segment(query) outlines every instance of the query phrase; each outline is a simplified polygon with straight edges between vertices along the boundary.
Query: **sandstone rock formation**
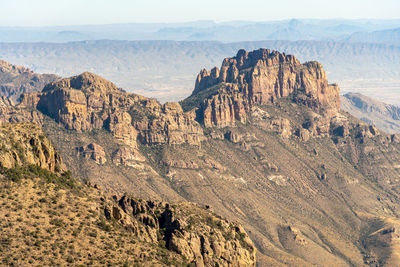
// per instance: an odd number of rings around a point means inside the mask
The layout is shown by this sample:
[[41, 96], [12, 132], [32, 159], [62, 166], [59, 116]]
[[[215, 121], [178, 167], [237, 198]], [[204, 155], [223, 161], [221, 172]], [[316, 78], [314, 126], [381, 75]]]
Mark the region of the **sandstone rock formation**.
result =
[[19, 98], [21, 94], [31, 92], [37, 91], [41, 91], [46, 84], [50, 82], [54, 81], [60, 78], [56, 75], [50, 74], [36, 74], [31, 70], [27, 68], [20, 66], [12, 65], [5, 61], [0, 60], [0, 96], [4, 96], [9, 98], [15, 101]]
[[0, 167], [7, 168], [12, 168], [18, 166], [36, 165], [52, 172], [59, 172], [67, 169], [50, 141], [45, 135], [41, 128], [37, 125], [32, 123], [10, 123], [0, 126]]
[[41, 113], [36, 110], [29, 110], [19, 107], [14, 106], [13, 102], [8, 98], [3, 96], [4, 97], [0, 97], [0, 125], [5, 123], [20, 122], [33, 122], [39, 124], [41, 123], [42, 117]]
[[[163, 202], [159, 203], [151, 201], [146, 201], [134, 199], [127, 196], [123, 196], [118, 200], [117, 204], [106, 206], [104, 211], [107, 218], [116, 220], [133, 232], [137, 236], [144, 241], [156, 244], [163, 243], [170, 250], [182, 255], [187, 259], [189, 264], [194, 264], [198, 266], [255, 266], [255, 256], [256, 250], [252, 242], [240, 224], [231, 223], [208, 211], [204, 210], [193, 204], [187, 203], [182, 203], [173, 205]], [[159, 235], [161, 229], [163, 234]]]
[[161, 106], [157, 106], [157, 111], [153, 113], [157, 117], [153, 118], [146, 118], [136, 123], [136, 127], [140, 133], [139, 137], [142, 142], [146, 144], [182, 144], [186, 143], [196, 145], [200, 145], [201, 141], [205, 140], [202, 127], [195, 120], [194, 114], [190, 112], [184, 113], [179, 103], [166, 103]]
[[90, 159], [94, 160], [97, 164], [103, 164], [107, 162], [106, 155], [104, 149], [100, 145], [93, 143], [92, 143], [85, 146], [77, 148], [78, 154], [82, 156], [82, 157], [86, 159]]
[[114, 152], [112, 160], [114, 164], [118, 165], [131, 166], [135, 166], [137, 161], [138, 162], [143, 162], [147, 159], [136, 150], [129, 147], [122, 147], [120, 148]]
[[91, 73], [83, 73], [83, 74], [46, 85], [42, 93], [35, 93], [24, 95], [20, 106], [29, 109], [35, 108], [48, 115], [69, 129], [79, 131], [89, 131], [96, 129], [104, 128], [124, 144], [134, 149], [137, 149], [137, 139], [146, 144], [181, 144], [185, 143], [199, 145], [204, 138], [202, 127], [196, 121], [193, 113], [184, 113], [179, 103], [167, 103], [162, 105], [155, 100], [136, 95], [123, 92], [110, 82]]
[[205, 127], [218, 126], [216, 127], [234, 126], [236, 121], [245, 122], [247, 118], [246, 114], [252, 106], [273, 103], [279, 98], [293, 96], [293, 101], [306, 105], [315, 111], [331, 115], [339, 112], [339, 86], [328, 84], [326, 74], [319, 62], [308, 62], [302, 65], [294, 56], [265, 49], [261, 49], [250, 52], [239, 50], [236, 57], [224, 59], [221, 69], [215, 68], [210, 71], [202, 70], [197, 78], [194, 91], [190, 97], [183, 101], [183, 105], [190, 108], [198, 107], [198, 120], [204, 123]]

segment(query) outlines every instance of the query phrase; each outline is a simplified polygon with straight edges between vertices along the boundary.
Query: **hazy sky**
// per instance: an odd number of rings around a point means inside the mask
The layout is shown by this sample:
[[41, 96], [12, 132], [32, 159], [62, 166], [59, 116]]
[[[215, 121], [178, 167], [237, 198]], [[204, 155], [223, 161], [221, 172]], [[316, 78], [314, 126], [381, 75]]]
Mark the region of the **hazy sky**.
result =
[[59, 25], [94, 24], [122, 23], [135, 22], [178, 22], [200, 20], [213, 20], [218, 21], [241, 20], [263, 21], [296, 18], [379, 18], [383, 19], [400, 18], [400, 0], [271, 0], [154, 0], [0, 0], [0, 26], [36, 26]]

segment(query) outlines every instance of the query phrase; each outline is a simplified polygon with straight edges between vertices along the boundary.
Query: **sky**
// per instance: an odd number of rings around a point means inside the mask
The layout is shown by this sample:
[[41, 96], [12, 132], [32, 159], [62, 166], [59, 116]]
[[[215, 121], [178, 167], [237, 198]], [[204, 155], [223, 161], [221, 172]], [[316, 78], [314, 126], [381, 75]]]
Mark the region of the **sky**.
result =
[[400, 19], [400, 0], [272, 0], [154, 0], [0, 0], [0, 26], [45, 26], [68, 25], [124, 23], [145, 22], [182, 22], [202, 20], [213, 20], [218, 22], [235, 20], [260, 21], [281, 20], [295, 18], [316, 18], [320, 19], [337, 18], [359, 19], [363, 18], [374, 19]]

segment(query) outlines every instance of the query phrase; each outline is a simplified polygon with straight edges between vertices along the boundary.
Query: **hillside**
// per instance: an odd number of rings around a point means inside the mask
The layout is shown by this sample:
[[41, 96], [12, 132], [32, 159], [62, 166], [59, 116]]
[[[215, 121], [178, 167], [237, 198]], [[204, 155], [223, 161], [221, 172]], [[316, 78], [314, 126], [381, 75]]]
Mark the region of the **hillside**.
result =
[[397, 106], [384, 103], [358, 93], [347, 93], [341, 97], [341, 106], [342, 110], [346, 111], [358, 118], [370, 124], [374, 125], [379, 128], [388, 133], [400, 133], [400, 108]]
[[38, 73], [52, 73], [65, 77], [76, 75], [88, 71], [99, 75], [114, 82], [125, 90], [150, 97], [155, 97], [163, 102], [182, 100], [191, 94], [197, 72], [203, 68], [211, 68], [219, 64], [223, 59], [236, 53], [239, 49], [254, 50], [263, 47], [295, 55], [303, 62], [307, 61], [316, 60], [322, 64], [328, 73], [329, 81], [339, 83], [343, 92], [358, 92], [394, 105], [400, 101], [396, 93], [400, 84], [400, 65], [400, 47], [382, 44], [348, 43], [328, 41], [261, 41], [232, 43], [181, 41], [112, 41], [104, 40], [64, 43], [0, 43], [0, 58], [13, 63], [26, 66]]
[[54, 265], [92, 265], [137, 266], [148, 264], [155, 266], [175, 265], [182, 266], [193, 264], [197, 266], [213, 266], [217, 264], [223, 266], [255, 266], [255, 248], [244, 230], [239, 224], [226, 221], [212, 212], [193, 204], [184, 202], [173, 204], [154, 201], [145, 201], [124, 195], [120, 197], [112, 197], [91, 186], [85, 185], [71, 177], [71, 173], [66, 170], [61, 158], [43, 132], [36, 124], [23, 123], [0, 125], [0, 206], [1, 251], [0, 263], [9, 266], [19, 266], [49, 264]]
[[48, 84], [41, 93], [25, 94], [13, 112], [37, 112], [44, 130], [63, 158], [66, 165], [73, 175], [111, 194], [127, 193], [139, 198], [170, 202], [189, 201], [208, 207], [220, 215], [242, 224], [257, 248], [257, 257], [259, 266], [299, 266], [324, 265], [357, 266], [391, 265], [399, 259], [396, 253], [398, 238], [399, 182], [400, 136], [386, 134], [340, 110], [339, 86], [329, 83], [322, 65], [317, 62], [302, 63], [294, 56], [265, 49], [249, 52], [241, 50], [233, 57], [224, 59], [221, 67], [201, 71], [196, 80], [195, 89], [189, 97], [180, 103], [160, 103], [154, 99], [124, 92], [108, 81], [92, 73], [85, 73]]

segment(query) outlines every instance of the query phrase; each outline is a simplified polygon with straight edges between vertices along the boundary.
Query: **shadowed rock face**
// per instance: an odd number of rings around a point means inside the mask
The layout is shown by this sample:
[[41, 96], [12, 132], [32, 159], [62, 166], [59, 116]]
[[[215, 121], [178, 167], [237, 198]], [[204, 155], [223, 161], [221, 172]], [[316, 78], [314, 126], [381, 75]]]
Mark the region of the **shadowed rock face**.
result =
[[46, 84], [54, 81], [60, 78], [59, 76], [51, 74], [36, 74], [31, 70], [25, 67], [12, 65], [5, 61], [0, 60], [0, 96], [4, 96], [9, 98], [15, 101], [19, 98], [21, 94], [30, 92], [41, 91]]
[[146, 201], [132, 198], [124, 195], [115, 203], [107, 205], [104, 210], [106, 218], [115, 220], [134, 233], [143, 241], [155, 244], [165, 242], [166, 248], [185, 257], [189, 263], [194, 263], [198, 266], [255, 266], [256, 260], [256, 250], [252, 242], [241, 225], [227, 221], [209, 211], [203, 209], [192, 203], [180, 203], [176, 205], [172, 205], [164, 202]]
[[197, 77], [194, 90], [191, 97], [183, 101], [183, 105], [190, 105], [198, 95], [205, 94], [206, 99], [201, 99], [195, 104], [200, 105], [198, 119], [203, 122], [206, 127], [214, 126], [221, 127], [232, 125], [237, 121], [246, 122], [246, 114], [252, 106], [273, 103], [278, 99], [283, 97], [294, 96], [294, 101], [305, 105], [318, 112], [323, 112], [329, 116], [339, 111], [339, 86], [328, 84], [326, 74], [319, 62], [308, 62], [302, 65], [294, 56], [265, 49], [261, 49], [251, 52], [240, 49], [235, 58], [225, 58], [220, 69], [214, 68], [210, 71], [203, 69]]

